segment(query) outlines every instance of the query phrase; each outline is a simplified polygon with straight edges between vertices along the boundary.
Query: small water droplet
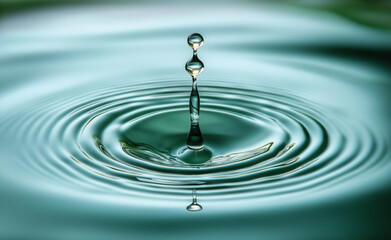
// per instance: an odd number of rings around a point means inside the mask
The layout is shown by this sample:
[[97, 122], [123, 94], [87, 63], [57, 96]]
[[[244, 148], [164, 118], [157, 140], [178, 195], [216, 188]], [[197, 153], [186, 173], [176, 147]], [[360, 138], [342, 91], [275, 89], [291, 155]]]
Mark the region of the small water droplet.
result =
[[194, 79], [198, 77], [197, 76], [203, 72], [204, 68], [204, 64], [198, 58], [196, 54], [194, 54], [192, 58], [186, 63], [185, 68], [187, 71]]
[[189, 35], [187, 40], [189, 45], [194, 51], [195, 52], [202, 46], [204, 41], [202, 36], [198, 33], [194, 33], [190, 35]]

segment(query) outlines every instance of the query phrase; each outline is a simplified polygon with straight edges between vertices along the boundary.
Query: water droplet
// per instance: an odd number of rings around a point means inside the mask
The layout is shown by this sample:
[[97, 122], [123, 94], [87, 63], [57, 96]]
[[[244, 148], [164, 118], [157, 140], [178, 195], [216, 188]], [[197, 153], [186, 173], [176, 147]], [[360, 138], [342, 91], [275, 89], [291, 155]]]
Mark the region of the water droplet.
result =
[[202, 46], [204, 41], [202, 36], [198, 33], [194, 33], [190, 35], [189, 35], [187, 40], [190, 47], [192, 47], [193, 50], [196, 51]]
[[201, 205], [197, 203], [197, 198], [196, 191], [194, 188], [192, 192], [193, 199], [191, 204], [189, 205], [188, 205], [186, 209], [189, 211], [199, 211], [203, 209]]
[[187, 71], [194, 79], [197, 78], [198, 75], [202, 73], [204, 69], [204, 65], [198, 58], [196, 54], [194, 54], [192, 58], [186, 63], [185, 68]]

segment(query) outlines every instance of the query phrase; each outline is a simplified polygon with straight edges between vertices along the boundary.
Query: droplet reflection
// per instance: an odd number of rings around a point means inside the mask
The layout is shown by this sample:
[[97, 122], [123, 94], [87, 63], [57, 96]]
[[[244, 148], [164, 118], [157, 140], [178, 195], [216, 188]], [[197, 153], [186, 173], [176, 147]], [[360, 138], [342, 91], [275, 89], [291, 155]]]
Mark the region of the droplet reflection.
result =
[[191, 204], [187, 206], [186, 210], [194, 212], [195, 211], [199, 211], [203, 209], [201, 205], [197, 203], [197, 198], [196, 191], [194, 188], [192, 192], [193, 196], [193, 199]]

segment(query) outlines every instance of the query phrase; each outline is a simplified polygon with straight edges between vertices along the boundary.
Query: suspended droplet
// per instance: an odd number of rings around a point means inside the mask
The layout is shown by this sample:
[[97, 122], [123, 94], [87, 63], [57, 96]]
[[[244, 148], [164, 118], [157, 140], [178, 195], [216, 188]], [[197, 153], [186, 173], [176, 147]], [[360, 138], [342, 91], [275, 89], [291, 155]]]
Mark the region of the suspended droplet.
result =
[[196, 54], [194, 54], [192, 58], [186, 63], [185, 68], [190, 75], [194, 78], [197, 78], [198, 75], [202, 73], [204, 69], [204, 65], [198, 58]]
[[193, 50], [196, 51], [202, 46], [204, 41], [202, 36], [198, 33], [194, 33], [188, 36], [188, 40], [187, 40], [190, 47], [192, 47]]

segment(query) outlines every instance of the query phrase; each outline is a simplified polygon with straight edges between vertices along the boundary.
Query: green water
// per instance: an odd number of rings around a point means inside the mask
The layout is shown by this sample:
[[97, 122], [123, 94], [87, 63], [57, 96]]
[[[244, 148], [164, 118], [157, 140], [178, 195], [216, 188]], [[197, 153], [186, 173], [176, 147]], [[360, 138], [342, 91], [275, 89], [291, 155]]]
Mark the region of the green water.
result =
[[[321, 4], [308, 1], [228, 1], [200, 1], [195, 12], [190, 2], [177, 1], [159, 2], [102, 2], [0, 1], [0, 239], [387, 239], [391, 238], [391, 165], [390, 148], [391, 41], [389, 4], [375, 1], [325, 1]], [[192, 52], [185, 39], [192, 31], [201, 33], [205, 42], [195, 55], [202, 60], [205, 70], [196, 77], [196, 86], [183, 67]], [[202, 132], [202, 150], [186, 151], [192, 127], [192, 120], [200, 123], [193, 133]], [[195, 151], [202, 161], [192, 162]]]

